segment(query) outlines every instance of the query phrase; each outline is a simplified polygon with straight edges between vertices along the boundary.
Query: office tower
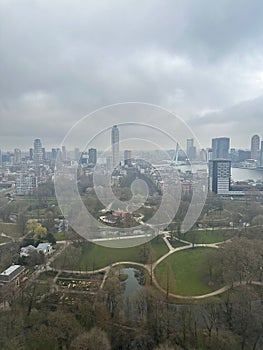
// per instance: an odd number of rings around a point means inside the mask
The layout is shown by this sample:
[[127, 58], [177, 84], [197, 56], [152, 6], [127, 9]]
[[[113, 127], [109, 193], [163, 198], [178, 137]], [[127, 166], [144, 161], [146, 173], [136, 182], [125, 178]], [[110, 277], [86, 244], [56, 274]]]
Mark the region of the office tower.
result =
[[209, 161], [209, 189], [210, 191], [220, 195], [228, 194], [230, 190], [231, 176], [231, 161], [229, 160], [213, 160]]
[[97, 150], [93, 148], [92, 148], [88, 150], [88, 164], [91, 165], [95, 166], [97, 162]]
[[213, 152], [212, 154], [212, 148], [207, 148], [207, 161], [208, 163], [211, 159], [212, 161], [212, 156]]
[[66, 161], [67, 159], [67, 154], [66, 147], [64, 146], [62, 146], [62, 152], [61, 157], [62, 155], [62, 161]]
[[258, 135], [254, 135], [251, 139], [251, 159], [258, 160], [260, 147], [260, 137]]
[[88, 164], [88, 157], [89, 157], [87, 152], [82, 152], [80, 158], [80, 164], [84, 165], [87, 164]]
[[34, 144], [34, 162], [36, 167], [38, 167], [43, 163], [43, 159], [42, 144], [40, 139], [35, 139]]
[[260, 167], [263, 167], [263, 141], [261, 141], [260, 157]]
[[222, 138], [218, 138], [212, 139], [212, 158], [213, 160], [220, 159], [229, 159], [229, 155], [230, 139], [226, 137], [220, 137]]
[[112, 127], [111, 136], [112, 154], [113, 163], [113, 167], [116, 167], [119, 163], [119, 131], [117, 125], [115, 125]]
[[33, 148], [30, 148], [29, 151], [29, 158], [32, 162], [34, 159], [34, 152]]
[[44, 163], [46, 160], [46, 152], [45, 148], [42, 148], [42, 157]]
[[21, 150], [17, 148], [15, 148], [14, 153], [14, 164], [18, 165], [21, 164], [22, 161]]
[[195, 159], [196, 157], [196, 147], [194, 145], [194, 139], [187, 139], [187, 146], [186, 153], [187, 157], [190, 161]]
[[51, 152], [52, 156], [52, 161], [56, 161], [57, 155], [57, 149], [56, 148], [52, 148]]
[[132, 154], [130, 150], [125, 150], [124, 153], [124, 165], [131, 166], [132, 164]]
[[238, 161], [241, 162], [242, 162], [251, 158], [251, 152], [249, 151], [242, 150], [238, 150]]
[[2, 152], [0, 148], [0, 168], [2, 165]]
[[201, 149], [200, 152], [199, 157], [201, 162], [206, 162], [207, 158], [207, 153], [205, 149]]

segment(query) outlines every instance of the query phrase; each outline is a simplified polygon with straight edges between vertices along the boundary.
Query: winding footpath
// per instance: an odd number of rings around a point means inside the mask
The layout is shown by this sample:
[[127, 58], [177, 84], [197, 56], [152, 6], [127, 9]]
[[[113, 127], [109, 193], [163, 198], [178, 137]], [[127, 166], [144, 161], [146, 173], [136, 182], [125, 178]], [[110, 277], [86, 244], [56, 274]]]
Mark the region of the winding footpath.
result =
[[[218, 249], [220, 245], [232, 240], [231, 239], [224, 241], [216, 243], [204, 244], [194, 244], [190, 242], [178, 239], [177, 238], [178, 242], [184, 243], [186, 245], [180, 247], [174, 248], [171, 244], [168, 239], [168, 234], [164, 232], [163, 239], [168, 248], [168, 252], [152, 264], [145, 264], [129, 261], [125, 261], [117, 262], [102, 268], [96, 270], [84, 271], [74, 271], [70, 270], [56, 269], [58, 273], [64, 272], [82, 274], [95, 274], [105, 272], [100, 288], [102, 290], [108, 277], [111, 269], [118, 266], [123, 265], [137, 266], [138, 267], [143, 268], [148, 272], [152, 279], [152, 282], [157, 289], [162, 293], [167, 294], [167, 291], [160, 286], [155, 276], [154, 271], [159, 264], [163, 261], [169, 256], [179, 251], [200, 247], [204, 247]], [[204, 299], [219, 295], [227, 291], [227, 290], [248, 284], [247, 282], [242, 281], [240, 282], [236, 282], [231, 285], [227, 285], [221, 288], [210, 293], [199, 295], [195, 295], [189, 296], [176, 294], [172, 293], [168, 293], [168, 296], [176, 299], [189, 300], [197, 300]], [[263, 282], [255, 281], [251, 281], [250, 284], [254, 285], [263, 286]], [[48, 268], [51, 269], [50, 262]], [[64, 250], [67, 245], [62, 249]]]

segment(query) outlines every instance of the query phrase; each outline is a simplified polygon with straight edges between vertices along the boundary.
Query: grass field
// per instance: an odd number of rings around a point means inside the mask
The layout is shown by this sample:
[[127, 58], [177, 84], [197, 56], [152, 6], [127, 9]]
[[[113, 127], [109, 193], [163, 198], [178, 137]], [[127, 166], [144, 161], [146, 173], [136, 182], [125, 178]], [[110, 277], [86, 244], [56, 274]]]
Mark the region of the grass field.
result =
[[208, 293], [220, 287], [221, 286], [209, 286], [209, 271], [206, 267], [206, 260], [207, 254], [216, 253], [216, 249], [206, 248], [196, 248], [175, 253], [171, 255], [157, 266], [155, 271], [155, 275], [158, 282], [166, 291], [167, 287], [167, 281], [168, 279], [169, 291], [181, 295], [199, 295]]
[[168, 249], [162, 238], [158, 237], [143, 245], [129, 248], [108, 248], [92, 243], [83, 243], [78, 246], [70, 246], [57, 258], [53, 264], [54, 268], [74, 270], [78, 271], [80, 270], [85, 271], [102, 268], [112, 263], [122, 261], [140, 262], [145, 263], [150, 251], [152, 251], [152, 259], [156, 260], [163, 255], [168, 252]]
[[73, 239], [76, 239], [77, 235], [72, 232], [68, 231], [69, 232], [58, 232], [54, 233], [54, 237], [56, 240], [57, 241], [61, 241]]
[[15, 238], [20, 236], [19, 230], [17, 225], [12, 223], [6, 223], [0, 222], [0, 234], [3, 233], [7, 235]]
[[10, 239], [7, 237], [0, 236], [0, 244], [8, 242], [10, 242]]
[[205, 244], [221, 242], [226, 240], [230, 238], [234, 235], [234, 231], [230, 229], [228, 230], [197, 230], [188, 232], [184, 235], [181, 235], [181, 239], [198, 244]]
[[170, 240], [169, 241], [173, 248], [178, 248], [184, 246], [188, 245], [187, 244], [179, 241], [175, 239], [173, 241], [172, 239]]

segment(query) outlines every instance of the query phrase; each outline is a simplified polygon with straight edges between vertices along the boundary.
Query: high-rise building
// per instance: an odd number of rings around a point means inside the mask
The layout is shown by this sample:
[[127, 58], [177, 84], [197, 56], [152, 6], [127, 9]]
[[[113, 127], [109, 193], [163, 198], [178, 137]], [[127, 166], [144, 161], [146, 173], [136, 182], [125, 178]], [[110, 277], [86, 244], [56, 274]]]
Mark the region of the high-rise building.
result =
[[207, 161], [208, 163], [211, 159], [212, 161], [212, 154], [213, 156], [212, 149], [213, 148], [208, 148], [206, 149], [207, 153], [207, 157], [206, 155], [207, 159]]
[[0, 148], [0, 168], [2, 165], [2, 152]]
[[258, 160], [259, 156], [260, 144], [260, 137], [258, 135], [254, 135], [251, 139], [251, 159]]
[[62, 161], [66, 161], [67, 159], [67, 154], [66, 147], [64, 146], [62, 146], [62, 153], [61, 151], [62, 155], [61, 153], [62, 159]]
[[44, 147], [42, 147], [42, 159], [44, 163], [46, 160], [46, 151]]
[[228, 160], [218, 159], [220, 160], [213, 160], [209, 161], [209, 189], [210, 191], [220, 195], [224, 195], [228, 194], [230, 190], [231, 178], [231, 162], [232, 161]]
[[18, 165], [21, 164], [22, 161], [21, 150], [17, 148], [15, 148], [14, 153], [14, 164]]
[[212, 139], [212, 158], [213, 160], [220, 159], [229, 159], [229, 155], [230, 139], [226, 137], [222, 137], [220, 138], [216, 138]]
[[263, 141], [261, 141], [260, 157], [260, 161], [259, 164], [260, 162], [260, 167], [263, 167]]
[[90, 148], [88, 151], [88, 164], [91, 165], [95, 166], [97, 162], [97, 150], [93, 148]]
[[34, 142], [34, 162], [36, 167], [38, 167], [43, 163], [43, 159], [42, 144], [40, 139], [35, 139]]
[[132, 154], [130, 150], [125, 150], [124, 153], [124, 165], [131, 166], [132, 164]]
[[111, 141], [112, 151], [113, 167], [116, 167], [119, 163], [120, 159], [119, 158], [119, 130], [116, 124], [112, 127], [111, 136]]
[[238, 161], [241, 162], [245, 161], [251, 158], [251, 152], [246, 150], [238, 150]]
[[196, 147], [194, 145], [194, 139], [190, 138], [192, 139], [187, 139], [187, 146], [186, 150], [187, 158], [191, 161], [195, 159], [196, 157]]
[[207, 160], [207, 153], [205, 149], [201, 149], [199, 154], [199, 158], [201, 162], [206, 162]]
[[29, 158], [32, 162], [34, 159], [34, 150], [35, 149], [31, 148], [29, 150]]

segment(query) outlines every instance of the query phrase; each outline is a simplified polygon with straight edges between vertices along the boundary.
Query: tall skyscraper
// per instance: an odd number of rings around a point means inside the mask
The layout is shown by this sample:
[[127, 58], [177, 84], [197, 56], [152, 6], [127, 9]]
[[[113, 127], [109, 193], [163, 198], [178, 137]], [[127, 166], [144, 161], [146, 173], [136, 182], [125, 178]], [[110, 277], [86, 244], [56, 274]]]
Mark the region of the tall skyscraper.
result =
[[29, 158], [32, 162], [34, 158], [34, 150], [35, 149], [31, 148], [29, 150]]
[[88, 150], [88, 164], [91, 165], [95, 166], [97, 162], [97, 150], [93, 148], [92, 148]]
[[44, 147], [42, 147], [42, 159], [44, 163], [46, 160], [46, 151]]
[[260, 161], [259, 164], [260, 162], [260, 167], [263, 167], [263, 141], [261, 141], [260, 157]]
[[124, 165], [131, 166], [132, 164], [132, 154], [130, 150], [125, 150], [124, 153]]
[[116, 167], [119, 163], [120, 159], [119, 158], [119, 130], [116, 124], [112, 127], [111, 136], [111, 141], [112, 151], [113, 167]]
[[62, 161], [66, 161], [67, 159], [67, 154], [66, 147], [64, 146], [62, 146], [62, 150], [61, 154], [62, 158]]
[[212, 139], [212, 158], [213, 160], [220, 159], [229, 159], [229, 155], [230, 139], [226, 137], [222, 137], [220, 138], [216, 138]]
[[209, 161], [209, 189], [210, 191], [220, 195], [224, 195], [228, 194], [230, 190], [231, 176], [231, 161], [229, 160], [225, 160], [219, 159], [221, 160], [213, 160]]
[[14, 153], [14, 164], [18, 165], [21, 164], [22, 161], [21, 150], [17, 148], [15, 148]]
[[251, 159], [258, 160], [259, 156], [260, 144], [260, 137], [258, 135], [254, 135], [251, 139]]
[[187, 139], [187, 146], [186, 150], [187, 158], [191, 161], [195, 159], [196, 157], [196, 147], [194, 145], [194, 139], [190, 138], [192, 139]]
[[42, 144], [40, 139], [35, 139], [34, 142], [34, 162], [36, 167], [38, 167], [43, 163], [43, 159]]
[[80, 157], [80, 149], [79, 148], [75, 148], [74, 153], [74, 159], [75, 161], [79, 161]]

